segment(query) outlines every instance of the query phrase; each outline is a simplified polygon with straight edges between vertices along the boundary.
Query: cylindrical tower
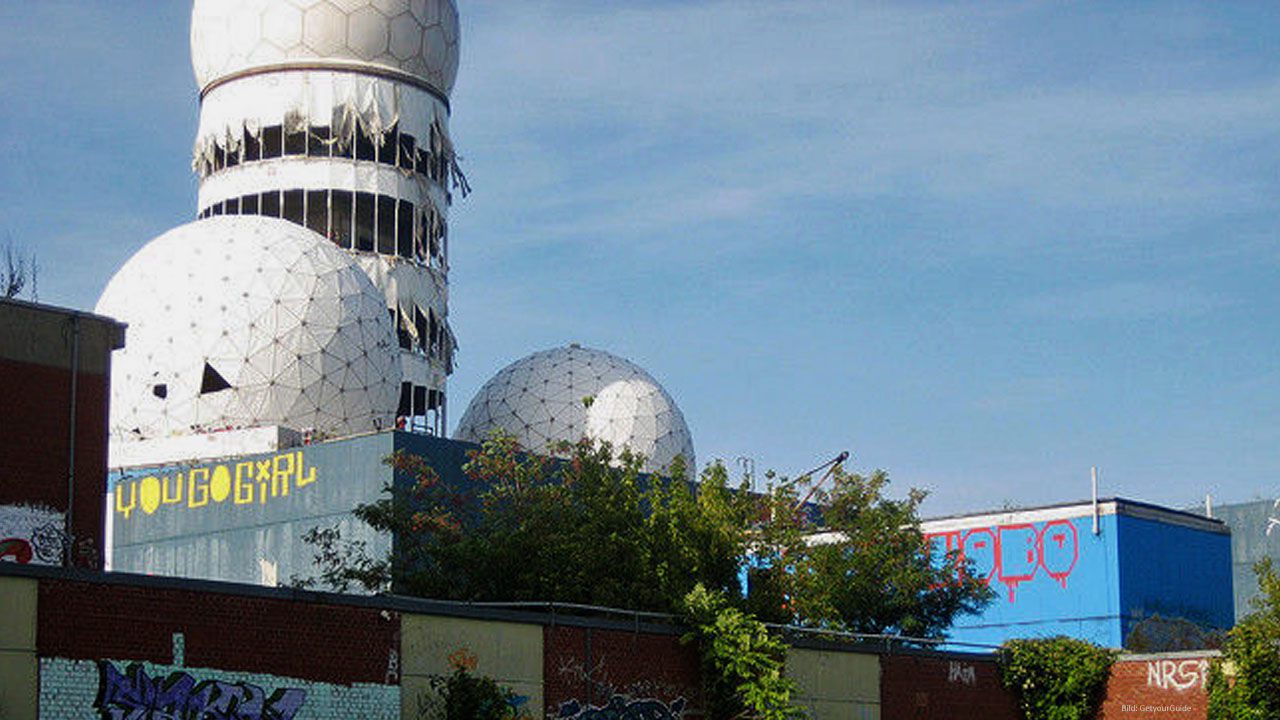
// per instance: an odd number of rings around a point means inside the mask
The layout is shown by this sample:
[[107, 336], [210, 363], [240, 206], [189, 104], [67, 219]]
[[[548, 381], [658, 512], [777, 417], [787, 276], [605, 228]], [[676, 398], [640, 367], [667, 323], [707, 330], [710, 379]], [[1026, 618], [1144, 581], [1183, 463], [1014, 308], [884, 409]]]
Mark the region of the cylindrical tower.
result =
[[193, 166], [200, 179], [198, 216], [251, 215], [279, 217], [318, 232], [352, 254], [384, 296], [397, 332], [402, 378], [398, 413], [414, 427], [443, 435], [446, 430], [446, 377], [451, 373], [456, 342], [448, 321], [448, 216], [452, 189], [467, 188], [457, 168], [448, 130], [449, 98], [458, 67], [459, 23], [454, 0], [195, 0], [191, 31], [193, 65], [202, 100]]

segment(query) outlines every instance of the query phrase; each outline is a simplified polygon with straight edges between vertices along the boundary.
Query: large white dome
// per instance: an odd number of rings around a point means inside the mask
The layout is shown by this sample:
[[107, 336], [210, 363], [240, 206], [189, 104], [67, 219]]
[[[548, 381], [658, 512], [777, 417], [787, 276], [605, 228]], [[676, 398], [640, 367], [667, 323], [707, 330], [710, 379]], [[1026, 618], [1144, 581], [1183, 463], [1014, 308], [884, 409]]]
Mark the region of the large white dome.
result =
[[316, 233], [278, 218], [226, 216], [198, 221], [167, 232], [143, 247], [112, 277], [95, 310], [128, 323], [126, 347], [113, 356], [111, 423], [112, 435], [121, 439], [143, 439], [206, 432], [223, 428], [279, 425], [331, 434], [345, 434], [391, 427], [399, 395], [400, 371], [394, 332], [383, 296], [349, 256]]
[[514, 436], [523, 448], [544, 454], [561, 441], [576, 442], [584, 437], [610, 442], [617, 451], [625, 447], [645, 457], [645, 472], [661, 472], [680, 454], [692, 472], [696, 465], [693, 443], [682, 413], [665, 389], [643, 369], [626, 360], [603, 351], [572, 345], [535, 353], [502, 369], [480, 389], [464, 414], [454, 438], [479, 443], [497, 429]]
[[243, 71], [291, 65], [385, 69], [415, 77], [446, 96], [452, 91], [459, 61], [459, 19], [454, 0], [195, 0], [191, 28], [192, 61], [197, 83], [202, 90], [217, 80]]

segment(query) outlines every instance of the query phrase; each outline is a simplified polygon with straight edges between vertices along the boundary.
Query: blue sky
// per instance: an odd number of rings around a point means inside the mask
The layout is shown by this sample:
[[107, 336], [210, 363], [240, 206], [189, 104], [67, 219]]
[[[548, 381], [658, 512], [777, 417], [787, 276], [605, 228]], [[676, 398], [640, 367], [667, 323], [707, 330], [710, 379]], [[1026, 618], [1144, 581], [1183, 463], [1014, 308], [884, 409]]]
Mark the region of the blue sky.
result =
[[[619, 353], [649, 369], [681, 403], [701, 459], [752, 457], [757, 468], [796, 474], [848, 448], [854, 469], [886, 468], [899, 488], [926, 487], [928, 515], [1087, 498], [1090, 465], [1100, 466], [1103, 493], [1181, 506], [1201, 502], [1206, 492], [1225, 502], [1280, 495], [1280, 107], [1280, 6], [1272, 2], [969, 3], [716, 0], [704, 2], [462, 1], [463, 62], [453, 100], [453, 132], [475, 192], [452, 213], [451, 318], [462, 348], [450, 388], [452, 423], [487, 376], [529, 352], [573, 341]], [[147, 240], [194, 215], [195, 188], [188, 162], [198, 109], [187, 49], [188, 2], [180, 0], [49, 1], [0, 5], [0, 234], [39, 254], [42, 301], [89, 309], [114, 271]]]

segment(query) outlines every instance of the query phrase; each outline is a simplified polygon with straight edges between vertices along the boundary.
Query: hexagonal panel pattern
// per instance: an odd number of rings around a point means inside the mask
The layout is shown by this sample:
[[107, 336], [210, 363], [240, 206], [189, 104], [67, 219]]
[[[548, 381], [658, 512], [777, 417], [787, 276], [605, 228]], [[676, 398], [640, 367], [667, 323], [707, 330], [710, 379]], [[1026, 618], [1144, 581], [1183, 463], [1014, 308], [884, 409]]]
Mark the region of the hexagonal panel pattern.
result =
[[201, 88], [220, 78], [239, 71], [291, 61], [326, 60], [349, 61], [383, 66], [415, 75], [446, 95], [453, 89], [459, 58], [459, 17], [454, 0], [194, 0], [191, 30], [192, 60], [197, 82]]
[[166, 232], [136, 253], [110, 281], [95, 311], [128, 323], [128, 345], [113, 358], [111, 416], [112, 436], [124, 440], [194, 434], [226, 428], [276, 425], [340, 435], [391, 427], [399, 398], [400, 370], [396, 338], [383, 296], [347, 254], [316, 233], [280, 219], [244, 216], [207, 218]]
[[480, 443], [496, 429], [514, 436], [524, 448], [546, 454], [551, 446], [561, 441], [575, 442], [584, 437], [610, 442], [617, 451], [624, 447], [645, 457], [643, 468], [646, 472], [661, 472], [680, 454], [691, 468], [697, 467], [692, 439], [682, 414], [666, 390], [641, 367], [604, 351], [573, 345], [537, 352], [502, 369], [482, 387], [468, 407], [455, 434], [456, 439]]

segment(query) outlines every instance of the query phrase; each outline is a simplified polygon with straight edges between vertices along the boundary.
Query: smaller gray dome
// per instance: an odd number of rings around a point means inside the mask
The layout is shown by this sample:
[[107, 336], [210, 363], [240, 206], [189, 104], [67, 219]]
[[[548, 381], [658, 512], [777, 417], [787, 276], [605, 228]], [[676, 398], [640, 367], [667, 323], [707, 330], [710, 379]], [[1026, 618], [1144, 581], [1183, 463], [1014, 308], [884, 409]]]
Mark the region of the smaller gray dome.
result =
[[497, 429], [514, 436], [524, 449], [549, 454], [549, 448], [562, 441], [575, 442], [583, 438], [610, 442], [616, 451], [626, 448], [645, 457], [644, 472], [661, 473], [678, 455], [683, 457], [692, 472], [697, 465], [691, 436], [679, 407], [661, 385], [643, 369], [626, 360], [600, 350], [573, 345], [536, 352], [503, 368], [481, 388], [469, 405], [455, 433], [455, 439], [480, 443]]

